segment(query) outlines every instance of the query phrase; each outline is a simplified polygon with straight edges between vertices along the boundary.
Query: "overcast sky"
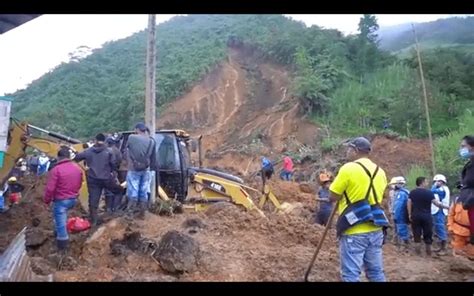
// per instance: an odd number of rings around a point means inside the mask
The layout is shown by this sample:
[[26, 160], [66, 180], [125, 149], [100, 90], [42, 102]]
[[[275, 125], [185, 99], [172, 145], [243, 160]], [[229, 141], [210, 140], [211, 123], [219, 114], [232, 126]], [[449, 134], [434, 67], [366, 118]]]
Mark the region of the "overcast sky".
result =
[[[68, 54], [72, 52], [78, 47], [83, 45], [93, 48], [97, 48], [108, 41], [124, 38], [147, 27], [147, 15], [43, 15], [37, 18], [1, 35], [0, 36], [0, 96], [24, 88], [31, 82], [49, 71], [62, 62], [68, 60]], [[310, 26], [315, 24], [325, 28], [335, 28], [346, 34], [356, 33], [360, 15], [288, 15], [294, 19], [299, 20]], [[380, 27], [395, 25], [410, 22], [424, 22], [452, 16], [454, 15], [377, 15]], [[157, 23], [163, 22], [176, 15], [157, 15]]]

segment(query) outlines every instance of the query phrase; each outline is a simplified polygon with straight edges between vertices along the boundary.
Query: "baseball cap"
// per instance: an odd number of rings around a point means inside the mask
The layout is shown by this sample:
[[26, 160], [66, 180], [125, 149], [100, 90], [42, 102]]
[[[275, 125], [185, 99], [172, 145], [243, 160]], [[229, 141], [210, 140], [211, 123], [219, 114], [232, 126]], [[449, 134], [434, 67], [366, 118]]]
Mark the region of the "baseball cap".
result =
[[357, 137], [353, 139], [348, 143], [348, 146], [352, 147], [360, 151], [370, 152], [371, 150], [371, 144], [369, 140], [364, 137]]
[[141, 123], [137, 123], [135, 126], [135, 129], [137, 129], [143, 132], [144, 132], [148, 129], [147, 128], [145, 124], [140, 122]]

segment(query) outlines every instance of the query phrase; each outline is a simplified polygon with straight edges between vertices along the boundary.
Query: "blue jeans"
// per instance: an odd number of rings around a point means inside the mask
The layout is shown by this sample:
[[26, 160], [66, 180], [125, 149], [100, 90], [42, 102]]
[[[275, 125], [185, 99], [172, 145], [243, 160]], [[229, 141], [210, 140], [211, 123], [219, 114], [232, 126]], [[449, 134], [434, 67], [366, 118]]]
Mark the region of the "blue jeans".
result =
[[395, 222], [396, 229], [396, 233], [399, 238], [400, 239], [405, 241], [410, 239], [409, 230], [408, 224]]
[[280, 178], [283, 180], [290, 181], [292, 176], [292, 173], [288, 171], [284, 170], [282, 170], [280, 174]]
[[447, 236], [446, 221], [446, 217], [443, 212], [442, 209], [438, 209], [440, 210], [434, 215], [431, 216], [433, 217], [434, 235], [437, 236], [440, 240], [444, 241], [447, 241], [448, 235]]
[[67, 230], [66, 226], [67, 222], [67, 211], [73, 208], [77, 202], [77, 198], [69, 198], [71, 199], [58, 200], [54, 200], [53, 211], [57, 240], [67, 240], [69, 239]]
[[383, 246], [383, 233], [381, 230], [367, 233], [350, 235], [342, 235], [339, 242], [341, 269], [341, 273], [342, 281], [347, 282], [359, 282], [362, 266], [364, 266], [367, 278], [372, 282], [382, 282], [386, 281], [383, 269], [382, 244]]
[[127, 182], [127, 195], [129, 199], [133, 201], [146, 202], [148, 201], [148, 194], [147, 194], [150, 190], [150, 183], [151, 181], [149, 169], [144, 171], [128, 171], [126, 180]]

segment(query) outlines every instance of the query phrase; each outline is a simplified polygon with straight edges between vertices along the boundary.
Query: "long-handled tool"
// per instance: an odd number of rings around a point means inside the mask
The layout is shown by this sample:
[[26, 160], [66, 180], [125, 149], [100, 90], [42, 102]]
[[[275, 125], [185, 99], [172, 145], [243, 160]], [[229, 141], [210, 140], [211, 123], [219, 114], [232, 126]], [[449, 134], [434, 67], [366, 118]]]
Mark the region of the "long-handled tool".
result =
[[331, 213], [329, 218], [322, 236], [319, 242], [315, 252], [305, 274], [304, 279], [305, 282], [308, 282], [308, 278], [315, 261], [325, 239], [329, 229], [330, 229], [332, 222], [338, 207], [339, 201], [337, 201]]

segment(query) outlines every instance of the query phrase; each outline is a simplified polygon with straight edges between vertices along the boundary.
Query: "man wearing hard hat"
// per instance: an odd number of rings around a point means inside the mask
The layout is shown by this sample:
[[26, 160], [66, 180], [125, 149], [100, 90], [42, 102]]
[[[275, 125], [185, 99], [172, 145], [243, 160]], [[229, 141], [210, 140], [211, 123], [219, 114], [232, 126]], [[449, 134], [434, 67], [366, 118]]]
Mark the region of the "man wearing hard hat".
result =
[[409, 191], [405, 187], [406, 181], [404, 177], [400, 176], [391, 179], [390, 185], [393, 185], [395, 190], [393, 199], [392, 210], [393, 217], [396, 228], [395, 230], [397, 238], [403, 243], [404, 251], [408, 250], [409, 244], [409, 238], [410, 238], [408, 225], [409, 221], [407, 204], [408, 202]]
[[[446, 225], [446, 218], [448, 214], [448, 209], [442, 209], [433, 204], [431, 206], [431, 212], [433, 219], [434, 235], [438, 237], [440, 241], [440, 248], [433, 251], [438, 253], [440, 255], [446, 255], [447, 253], [446, 249], [448, 236]], [[441, 174], [436, 174], [433, 179], [433, 185], [431, 189], [435, 197], [440, 203], [449, 208], [450, 200], [450, 191], [446, 184], [447, 184], [447, 180], [445, 176]]]
[[319, 207], [317, 211], [316, 218], [316, 222], [321, 225], [325, 226], [328, 222], [333, 207], [333, 203], [330, 199], [330, 194], [329, 189], [332, 180], [332, 176], [326, 172], [322, 172], [319, 177], [320, 188], [318, 194], [318, 198], [315, 200], [319, 202]]

